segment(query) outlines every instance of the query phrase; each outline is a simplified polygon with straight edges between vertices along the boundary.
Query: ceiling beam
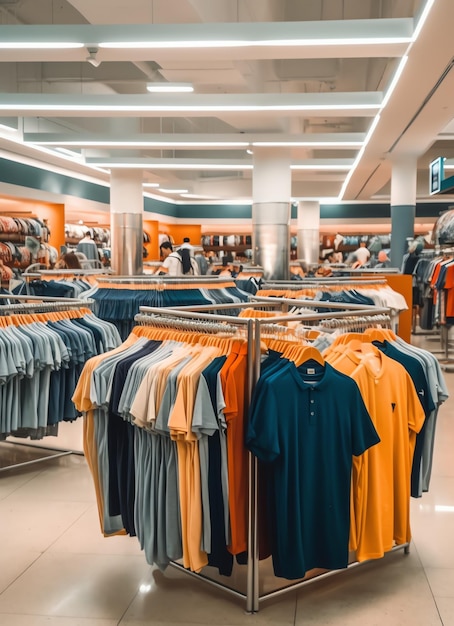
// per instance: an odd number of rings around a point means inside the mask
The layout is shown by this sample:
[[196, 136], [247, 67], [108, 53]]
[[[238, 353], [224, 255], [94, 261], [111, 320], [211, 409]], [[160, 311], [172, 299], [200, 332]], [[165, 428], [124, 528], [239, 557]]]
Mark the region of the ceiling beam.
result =
[[315, 21], [273, 22], [192, 23], [182, 24], [104, 24], [0, 25], [0, 60], [10, 60], [11, 50], [20, 55], [17, 60], [22, 61], [29, 60], [39, 62], [54, 60], [77, 61], [85, 60], [87, 47], [99, 49], [98, 61], [149, 60], [149, 50], [159, 51], [159, 55], [170, 56], [176, 51], [181, 55], [181, 50], [192, 57], [205, 58], [208, 50], [209, 54], [232, 60], [251, 58], [321, 58], [390, 57], [401, 56], [412, 39], [415, 27], [413, 18], [392, 18], [386, 19], [330, 20]]

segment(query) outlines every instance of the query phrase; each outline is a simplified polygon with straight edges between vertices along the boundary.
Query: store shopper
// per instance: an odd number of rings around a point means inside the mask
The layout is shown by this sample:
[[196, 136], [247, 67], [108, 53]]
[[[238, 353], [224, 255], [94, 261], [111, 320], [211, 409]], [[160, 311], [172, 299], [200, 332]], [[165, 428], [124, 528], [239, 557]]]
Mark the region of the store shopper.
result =
[[165, 241], [160, 245], [160, 252], [163, 262], [157, 272], [159, 274], [167, 274], [170, 276], [195, 275], [199, 275], [198, 265], [194, 258], [188, 254], [187, 255], [174, 252], [171, 242]]
[[81, 263], [80, 263], [79, 259], [74, 252], [69, 252], [61, 255], [57, 261], [55, 265], [55, 269], [82, 269]]
[[385, 250], [381, 250], [378, 254], [376, 268], [386, 268], [391, 266], [391, 263], [389, 258]]
[[366, 246], [366, 242], [360, 241], [360, 246], [353, 254], [354, 260], [353, 267], [359, 267], [363, 266], [367, 264], [370, 258], [370, 252]]

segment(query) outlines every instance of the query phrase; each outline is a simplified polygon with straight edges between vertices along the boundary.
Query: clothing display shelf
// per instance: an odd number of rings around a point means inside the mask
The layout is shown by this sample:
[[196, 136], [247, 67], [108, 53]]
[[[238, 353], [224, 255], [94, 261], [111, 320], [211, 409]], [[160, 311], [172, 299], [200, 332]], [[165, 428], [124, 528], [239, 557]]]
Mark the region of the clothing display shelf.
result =
[[[449, 333], [452, 324], [439, 320], [438, 324], [439, 328], [439, 334], [440, 348], [435, 352], [440, 361], [440, 365], [444, 371], [450, 372], [454, 371], [454, 357], [450, 354], [454, 344], [454, 340], [450, 338]], [[432, 257], [428, 254], [425, 256], [430, 260], [439, 261], [441, 264], [444, 260], [448, 263], [454, 260], [454, 247], [451, 245], [439, 246], [436, 255], [432, 250]], [[432, 288], [437, 292], [437, 282]], [[443, 287], [440, 285], [441, 289], [439, 291], [443, 291]], [[440, 298], [440, 292], [437, 297]], [[445, 301], [445, 307], [448, 305]]]
[[133, 276], [106, 276], [99, 280], [97, 287], [90, 295], [95, 301], [95, 312], [100, 318], [110, 321], [116, 325], [123, 339], [131, 332], [133, 323], [134, 315], [138, 313], [140, 306], [172, 307], [185, 304], [190, 305], [209, 304], [238, 303], [247, 301], [249, 294], [239, 289], [231, 277], [199, 276], [180, 276], [176, 277], [145, 275], [135, 275]]
[[[340, 288], [352, 289], [384, 287], [388, 285], [386, 279], [365, 279], [353, 280], [350, 278], [306, 278], [301, 281], [271, 281], [263, 283], [259, 292], [252, 298], [255, 300], [263, 297], [265, 300], [271, 296], [267, 295], [261, 296], [261, 291], [276, 290], [272, 297], [278, 297], [285, 303], [286, 307], [290, 307], [296, 304], [295, 299], [288, 297], [288, 292], [293, 292], [304, 291], [305, 289], [316, 290], [327, 292], [331, 290], [339, 291]], [[389, 311], [391, 318], [391, 329], [396, 332], [399, 324], [399, 310], [390, 307], [386, 307]], [[330, 308], [340, 310], [344, 307], [344, 303], [337, 303], [331, 300]], [[365, 305], [349, 303], [350, 310], [360, 310]], [[304, 304], [308, 304], [309, 300], [304, 300]], [[326, 301], [323, 301], [326, 308]], [[278, 294], [282, 290], [282, 295]], [[314, 303], [316, 307], [319, 303]]]
[[[63, 298], [51, 297], [45, 298], [37, 296], [0, 294], [0, 317], [7, 315], [36, 314], [78, 310], [82, 308], [92, 310], [94, 302], [93, 300], [83, 300], [71, 298]], [[0, 467], [0, 472], [22, 467], [65, 456], [83, 453], [72, 450], [62, 450], [57, 448], [36, 446], [30, 443], [24, 443], [10, 442], [5, 440], [0, 443], [0, 454], [2, 445], [20, 446], [30, 448], [36, 451], [36, 459], [2, 465]]]
[[32, 281], [38, 280], [55, 281], [76, 279], [86, 279], [96, 284], [98, 277], [103, 280], [107, 275], [112, 275], [112, 271], [107, 268], [100, 269], [84, 268], [65, 269], [65, 268], [52, 270], [45, 268], [31, 266], [21, 275], [25, 282], [24, 287], [26, 294], [34, 295], [33, 294], [31, 286]]
[[[274, 330], [279, 338], [285, 332], [293, 333], [293, 329], [284, 327], [289, 322], [302, 322], [315, 325], [319, 322], [326, 326], [341, 316], [349, 318], [351, 322], [360, 317], [365, 327], [389, 327], [388, 309], [373, 306], [353, 307], [345, 304], [336, 311], [327, 313], [306, 311], [301, 315], [290, 315], [285, 312], [288, 304], [281, 299], [271, 298], [267, 301], [258, 301], [235, 305], [223, 305], [224, 309], [248, 308], [271, 309], [277, 316], [270, 318], [246, 318], [212, 314], [220, 305], [192, 307], [182, 307], [171, 309], [152, 307], [140, 307], [140, 312], [135, 318], [138, 324], [142, 325], [213, 332], [219, 331], [226, 334], [241, 330], [247, 334], [247, 387], [247, 397], [250, 404], [255, 385], [260, 375], [260, 369], [263, 331], [268, 334]], [[249, 487], [247, 568], [245, 590], [235, 589], [220, 582], [203, 573], [198, 573], [188, 570], [179, 562], [171, 561], [170, 565], [191, 576], [246, 601], [246, 612], [253, 613], [258, 612], [260, 602], [267, 600], [300, 587], [321, 577], [331, 576], [344, 570], [329, 571], [310, 578], [296, 581], [267, 593], [260, 593], [260, 573], [258, 541], [258, 460], [249, 452]], [[314, 308], [330, 307], [328, 302], [292, 302], [296, 306]], [[407, 553], [409, 549], [409, 543], [392, 549], [403, 549]], [[356, 567], [359, 563], [350, 563], [349, 567]]]

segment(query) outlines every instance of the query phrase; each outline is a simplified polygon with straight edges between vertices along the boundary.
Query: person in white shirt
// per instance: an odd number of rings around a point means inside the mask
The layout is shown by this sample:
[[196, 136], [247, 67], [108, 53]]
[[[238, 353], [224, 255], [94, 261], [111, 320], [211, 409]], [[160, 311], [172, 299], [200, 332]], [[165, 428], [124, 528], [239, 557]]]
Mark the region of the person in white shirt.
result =
[[[160, 249], [161, 256], [163, 259], [163, 263], [157, 271], [157, 273], [164, 273], [170, 276], [180, 276], [184, 275], [182, 258], [178, 252], [174, 252], [171, 242], [166, 241], [161, 244]], [[199, 275], [197, 263], [193, 257], [190, 257], [190, 271], [185, 274]]]
[[189, 237], [185, 237], [184, 239], [183, 237], [183, 243], [180, 247], [180, 249], [188, 249], [190, 252], [191, 257], [194, 257], [195, 253], [195, 251], [194, 246], [190, 243], [190, 239]]
[[79, 243], [86, 243], [91, 242], [89, 243], [94, 243], [94, 241], [91, 235], [90, 231], [86, 231], [83, 238], [81, 239]]
[[356, 258], [356, 263], [354, 263], [354, 266], [362, 266], [366, 265], [370, 258], [370, 251], [366, 248], [366, 243], [362, 241], [359, 248], [353, 253], [355, 260]]

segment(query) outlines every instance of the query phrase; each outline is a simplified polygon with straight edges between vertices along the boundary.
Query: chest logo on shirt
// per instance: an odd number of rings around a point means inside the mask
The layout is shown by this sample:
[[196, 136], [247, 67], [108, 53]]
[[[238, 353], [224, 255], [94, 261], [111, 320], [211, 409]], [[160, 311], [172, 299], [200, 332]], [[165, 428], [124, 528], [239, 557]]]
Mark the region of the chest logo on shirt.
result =
[[392, 410], [393, 414], [396, 407], [396, 403], [392, 402], [394, 403], [391, 403]]

